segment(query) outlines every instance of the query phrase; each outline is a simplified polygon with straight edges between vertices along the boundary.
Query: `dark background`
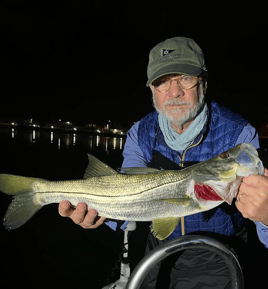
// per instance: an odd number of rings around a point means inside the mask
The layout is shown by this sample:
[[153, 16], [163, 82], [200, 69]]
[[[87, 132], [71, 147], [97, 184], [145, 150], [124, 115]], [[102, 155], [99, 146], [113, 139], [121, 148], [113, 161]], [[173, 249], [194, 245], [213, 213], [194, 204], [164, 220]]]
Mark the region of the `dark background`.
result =
[[[237, 3], [217, 2], [208, 4], [189, 2], [185, 3], [159, 2], [137, 4], [131, 1], [119, 3], [111, 2], [93, 3], [85, 0], [61, 1], [38, 1], [2, 0], [0, 4], [0, 77], [1, 92], [0, 119], [24, 119], [31, 118], [47, 121], [61, 119], [83, 124], [92, 120], [101, 121], [108, 119], [130, 125], [152, 110], [150, 90], [145, 86], [149, 50], [154, 46], [169, 37], [182, 36], [193, 38], [203, 49], [209, 71], [208, 97], [215, 100], [241, 114], [258, 128], [267, 122], [266, 84], [267, 80], [267, 22], [264, 16], [265, 7], [252, 2], [237, 6]], [[123, 239], [123, 232], [113, 232], [104, 226], [95, 230], [84, 230], [72, 224], [70, 220], [61, 218], [57, 212], [57, 205], [51, 205], [44, 208], [31, 220], [18, 230], [8, 231], [2, 227], [0, 241], [1, 288], [16, 288], [20, 286], [31, 288], [102, 288], [120, 252]], [[3, 137], [0, 141], [0, 172], [41, 177], [53, 180], [78, 178], [82, 177], [86, 164], [86, 149], [81, 147], [59, 150], [53, 146], [41, 143], [30, 145], [22, 139], [11, 140]], [[251, 251], [245, 251], [245, 257], [255, 268], [247, 271], [246, 277], [257, 287], [262, 284], [265, 271], [261, 265], [267, 253], [258, 240], [253, 226], [250, 232], [253, 244]], [[136, 262], [143, 254], [145, 227], [142, 223], [132, 239], [132, 259]], [[121, 151], [107, 153], [101, 149], [93, 153], [116, 169], [122, 163]], [[12, 198], [1, 194], [0, 209], [2, 219]]]
[[267, 121], [266, 115], [267, 109], [266, 97], [267, 59], [266, 39], [267, 23], [264, 13], [265, 8], [256, 3], [245, 3], [241, 5], [225, 2], [218, 2], [212, 5], [201, 2], [182, 3], [146, 2], [141, 4], [131, 1], [120, 3], [114, 1], [96, 2], [82, 0], [40, 1], [4, 0], [0, 4], [0, 30], [1, 96], [0, 117], [16, 118], [55, 119], [61, 118], [76, 122], [87, 122], [93, 119], [110, 119], [128, 124], [138, 120], [152, 110], [150, 89], [145, 86], [147, 79], [146, 73], [149, 51], [158, 43], [173, 36], [183, 36], [192, 38], [200, 45], [204, 52], [209, 72], [209, 83], [208, 96], [242, 114], [258, 127]]
[[[23, 226], [15, 230], [7, 231], [0, 221], [0, 288], [11, 289], [23, 286], [30, 288], [89, 288], [98, 289], [103, 288], [116, 265], [122, 252], [123, 240], [123, 231], [119, 230], [115, 232], [104, 225], [94, 230], [86, 230], [73, 224], [70, 219], [62, 218], [58, 213], [58, 204], [52, 204], [44, 207], [30, 220]], [[121, 166], [122, 160], [122, 151], [118, 149], [114, 150], [112, 146], [108, 146], [108, 151], [103, 143], [91, 151], [84, 145], [78, 142], [68, 148], [63, 145], [58, 150], [57, 139], [52, 145], [49, 137], [41, 137], [34, 142], [29, 140], [29, 132], [22, 129], [17, 129], [16, 137], [11, 139], [11, 128], [8, 134], [4, 134], [0, 128], [0, 173], [6, 173], [44, 178], [52, 180], [82, 179], [87, 165], [87, 152], [91, 153], [115, 169]], [[131, 238], [129, 246], [130, 250], [129, 255], [132, 262], [132, 269], [143, 256], [146, 237], [149, 227], [149, 223], [139, 223]], [[4, 216], [12, 197], [0, 193], [0, 220], [3, 220]], [[111, 277], [110, 282], [120, 279], [118, 268]]]

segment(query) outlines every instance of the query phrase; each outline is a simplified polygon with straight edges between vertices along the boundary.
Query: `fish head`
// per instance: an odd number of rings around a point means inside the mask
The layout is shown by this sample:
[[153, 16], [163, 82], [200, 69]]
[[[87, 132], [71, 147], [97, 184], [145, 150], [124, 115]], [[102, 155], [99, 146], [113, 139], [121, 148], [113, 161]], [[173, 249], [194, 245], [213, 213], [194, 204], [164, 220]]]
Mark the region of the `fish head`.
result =
[[258, 157], [258, 153], [254, 146], [248, 143], [242, 143], [233, 148], [232, 148], [227, 151], [222, 153], [217, 156], [206, 161], [202, 163], [202, 168], [198, 174], [197, 179], [198, 184], [203, 184], [207, 186], [217, 194], [221, 198], [228, 203], [231, 204], [233, 199], [237, 193], [243, 177], [246, 177], [253, 174], [263, 174], [264, 170], [262, 162]]
[[246, 177], [250, 175], [255, 174], [263, 175], [264, 171], [264, 167], [262, 162], [259, 158], [258, 153], [254, 146], [248, 143], [243, 143], [233, 148], [233, 149], [238, 152], [235, 154], [235, 161], [238, 165], [237, 171], [237, 175], [242, 177]]
[[264, 168], [262, 163], [258, 156], [258, 152], [251, 144], [247, 143], [242, 143], [232, 148], [227, 151], [220, 154], [202, 163], [202, 169], [199, 174], [201, 178], [213, 179], [223, 181], [232, 181], [238, 176], [245, 177], [254, 174], [263, 174]]

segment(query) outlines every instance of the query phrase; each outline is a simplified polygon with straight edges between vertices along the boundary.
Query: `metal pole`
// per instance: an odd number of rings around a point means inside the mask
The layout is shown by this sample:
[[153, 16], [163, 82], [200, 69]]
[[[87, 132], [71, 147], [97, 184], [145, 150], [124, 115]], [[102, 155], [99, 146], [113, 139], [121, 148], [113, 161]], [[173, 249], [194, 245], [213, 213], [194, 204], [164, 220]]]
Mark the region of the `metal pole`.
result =
[[214, 239], [208, 237], [200, 236], [184, 236], [179, 238], [168, 241], [162, 244], [155, 248], [143, 258], [134, 270], [130, 277], [129, 281], [127, 284], [126, 289], [139, 289], [142, 282], [151, 269], [158, 263], [165, 258], [174, 253], [182, 250], [193, 249], [205, 249], [213, 251], [217, 253], [220, 257], [224, 259], [229, 269], [231, 277], [233, 289], [243, 289], [244, 287], [243, 275], [242, 270], [238, 261], [232, 252], [222, 243]]
[[136, 222], [132, 221], [130, 221], [125, 229], [124, 236], [124, 247], [126, 250], [126, 251], [123, 255], [123, 259], [121, 263], [120, 279], [115, 282], [108, 285], [101, 289], [122, 289], [126, 288], [126, 283], [127, 285], [130, 275], [130, 266], [128, 258], [128, 234], [130, 231], [134, 231], [136, 228]]

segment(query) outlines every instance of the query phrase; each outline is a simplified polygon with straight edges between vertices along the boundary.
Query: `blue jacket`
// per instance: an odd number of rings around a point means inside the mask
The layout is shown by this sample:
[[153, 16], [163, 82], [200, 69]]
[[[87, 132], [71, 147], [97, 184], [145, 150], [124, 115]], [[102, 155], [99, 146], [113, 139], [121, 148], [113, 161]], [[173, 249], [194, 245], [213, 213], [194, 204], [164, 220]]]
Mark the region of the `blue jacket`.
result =
[[[240, 116], [221, 106], [214, 102], [209, 105], [208, 114], [208, 119], [206, 124], [200, 134], [195, 140], [193, 145], [184, 152], [184, 166], [190, 164], [203, 161], [215, 156], [233, 147], [238, 144], [238, 140], [247, 125], [247, 121]], [[139, 123], [137, 131], [137, 140], [132, 139], [132, 142], [136, 142], [140, 150], [135, 157], [143, 160], [145, 166], [149, 166], [153, 164], [154, 156], [159, 153], [174, 163], [180, 165], [182, 161], [182, 152], [178, 152], [174, 151], [166, 145], [164, 138], [158, 123], [158, 113], [154, 111], [142, 119]], [[185, 234], [197, 231], [210, 231], [230, 236], [236, 234], [243, 226], [244, 221], [242, 216], [235, 206], [230, 207], [224, 204], [208, 212], [200, 213], [185, 217]], [[128, 153], [129, 149], [127, 142], [123, 153], [125, 158], [123, 166], [127, 167], [132, 162], [135, 167], [135, 161], [130, 159], [134, 156]], [[181, 227], [180, 224], [169, 238], [171, 239], [181, 235]], [[199, 142], [202, 136], [202, 139], [199, 145], [193, 146]], [[254, 138], [251, 135], [251, 140]]]
[[[244, 126], [246, 120], [213, 102], [209, 107], [209, 116], [208, 121], [203, 131], [204, 138], [201, 144], [203, 148], [202, 158], [206, 158], [204, 153], [215, 155], [217, 150], [221, 151], [221, 148], [228, 149], [237, 137], [235, 145], [246, 142], [252, 144], [257, 150], [259, 147], [259, 140], [255, 128], [248, 123]], [[151, 165], [154, 156], [157, 152], [153, 149], [157, 148], [163, 148], [164, 152], [160, 151], [161, 154], [165, 153], [170, 155], [170, 161], [174, 158], [177, 165], [180, 161], [175, 157], [183, 152], [172, 152], [166, 145], [158, 125], [157, 118], [157, 113], [153, 112], [132, 126], [128, 133], [123, 153], [124, 159], [122, 167], [146, 167]], [[234, 212], [227, 212], [224, 207], [208, 211], [213, 214], [212, 220], [206, 213], [193, 215], [186, 218], [187, 223], [186, 232], [199, 231], [201, 230], [223, 232], [223, 234], [232, 235], [244, 224], [240, 214], [236, 210], [234, 206]], [[258, 222], [255, 222], [257, 231], [261, 242], [268, 248], [268, 227]], [[186, 160], [192, 159], [199, 162], [199, 156], [193, 151], [201, 148], [195, 147], [187, 151], [185, 155]], [[116, 222], [110, 221], [105, 224], [114, 230], [118, 227]], [[181, 235], [179, 227], [176, 231], [170, 238]], [[124, 230], [127, 226], [127, 221], [119, 227]], [[238, 132], [236, 128], [241, 132], [237, 139]], [[190, 164], [187, 161], [186, 165]], [[155, 136], [153, 133], [155, 130]]]

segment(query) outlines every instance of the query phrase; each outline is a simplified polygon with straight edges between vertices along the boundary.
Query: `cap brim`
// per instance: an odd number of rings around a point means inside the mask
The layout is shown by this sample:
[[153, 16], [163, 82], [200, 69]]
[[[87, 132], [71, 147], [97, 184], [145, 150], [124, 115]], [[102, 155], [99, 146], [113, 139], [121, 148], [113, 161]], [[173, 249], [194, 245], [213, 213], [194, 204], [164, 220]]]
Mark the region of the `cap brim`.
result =
[[152, 75], [148, 80], [146, 84], [147, 87], [155, 80], [160, 77], [169, 74], [177, 73], [180, 74], [187, 74], [191, 75], [196, 76], [200, 75], [202, 73], [202, 69], [198, 67], [187, 64], [172, 64], [164, 67], [163, 67]]

